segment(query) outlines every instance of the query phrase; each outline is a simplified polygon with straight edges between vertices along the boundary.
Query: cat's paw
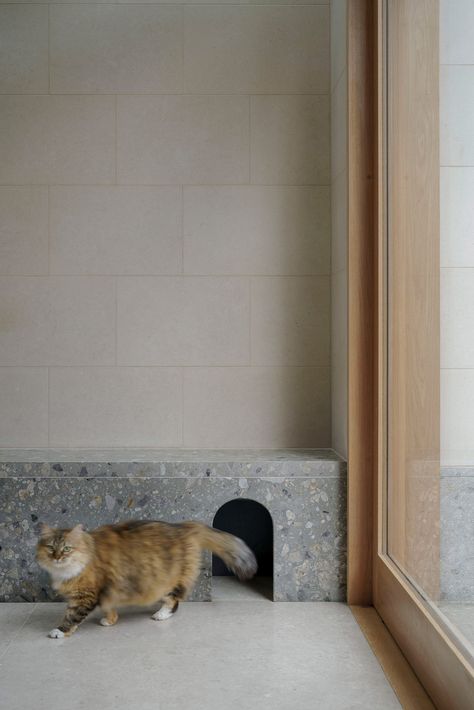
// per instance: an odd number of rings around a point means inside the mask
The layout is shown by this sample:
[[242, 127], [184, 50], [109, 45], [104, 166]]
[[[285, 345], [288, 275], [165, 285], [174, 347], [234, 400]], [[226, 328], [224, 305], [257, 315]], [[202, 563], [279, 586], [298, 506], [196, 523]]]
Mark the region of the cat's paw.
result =
[[173, 615], [173, 612], [167, 607], [162, 607], [161, 609], [154, 614], [150, 617], [154, 620], [165, 620], [169, 618]]
[[60, 629], [56, 628], [52, 630], [51, 630], [48, 635], [51, 638], [55, 639], [64, 638], [65, 634]]
[[114, 625], [115, 622], [110, 621], [105, 617], [104, 617], [100, 619], [100, 625], [106, 627]]

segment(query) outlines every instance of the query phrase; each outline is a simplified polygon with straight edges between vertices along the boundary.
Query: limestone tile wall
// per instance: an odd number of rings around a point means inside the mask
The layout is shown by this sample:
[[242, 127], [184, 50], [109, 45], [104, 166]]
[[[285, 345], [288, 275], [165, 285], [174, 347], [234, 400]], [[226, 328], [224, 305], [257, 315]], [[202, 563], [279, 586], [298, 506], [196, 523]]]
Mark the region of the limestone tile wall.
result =
[[347, 129], [347, 0], [331, 0], [331, 182], [332, 228], [331, 251], [331, 313], [332, 329], [331, 334], [332, 446], [342, 456], [347, 457], [347, 284], [348, 188]]
[[61, 446], [327, 447], [331, 445], [330, 267], [330, 8], [328, 2], [188, 3], [16, 2], [0, 3], [0, 418], [0, 447]]
[[440, 0], [440, 94], [441, 124], [440, 128], [441, 266], [441, 473], [441, 539], [441, 598], [453, 601], [473, 601], [474, 565], [470, 548], [473, 536], [474, 506], [474, 229], [474, 47], [472, 40], [474, 29], [474, 3], [469, 0]]
[[441, 355], [441, 445], [442, 463], [446, 466], [469, 466], [474, 464], [474, 129], [474, 44], [472, 40], [474, 29], [474, 3], [470, 0], [440, 0], [440, 25], [441, 169]]

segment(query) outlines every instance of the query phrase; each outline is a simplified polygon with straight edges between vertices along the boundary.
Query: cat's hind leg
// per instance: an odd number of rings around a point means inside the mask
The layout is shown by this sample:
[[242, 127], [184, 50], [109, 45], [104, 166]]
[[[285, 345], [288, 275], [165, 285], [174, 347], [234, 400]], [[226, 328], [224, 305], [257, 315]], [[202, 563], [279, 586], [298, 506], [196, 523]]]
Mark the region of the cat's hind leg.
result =
[[110, 626], [115, 625], [118, 619], [118, 614], [115, 609], [103, 610], [106, 614], [100, 620], [100, 624], [103, 626]]
[[183, 600], [186, 596], [186, 590], [182, 585], [178, 585], [163, 598], [161, 608], [150, 617], [154, 620], [165, 620], [171, 617], [177, 610], [179, 606], [179, 602]]

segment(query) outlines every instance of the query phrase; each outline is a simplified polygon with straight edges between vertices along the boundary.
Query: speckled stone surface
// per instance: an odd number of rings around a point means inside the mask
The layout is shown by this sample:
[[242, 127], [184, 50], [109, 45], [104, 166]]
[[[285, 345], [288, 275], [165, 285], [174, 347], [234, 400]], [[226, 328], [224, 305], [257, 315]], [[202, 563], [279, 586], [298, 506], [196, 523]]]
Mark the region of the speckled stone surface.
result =
[[[211, 524], [218, 509], [228, 501], [238, 498], [249, 498], [261, 503], [270, 511], [274, 525], [274, 601], [341, 601], [345, 599], [346, 557], [346, 465], [333, 451], [292, 450], [285, 452], [128, 452], [127, 456], [120, 452], [43, 452], [43, 457], [37, 452], [3, 452], [0, 514], [0, 599], [4, 601], [55, 600], [47, 579], [34, 562], [34, 551], [40, 520], [52, 525], [69, 526], [82, 521], [88, 528], [129, 518], [161, 519], [174, 522], [189, 519], [198, 519]], [[205, 601], [211, 599], [211, 556], [205, 554], [200, 578], [192, 596], [194, 600]]]
[[140, 450], [134, 449], [94, 450], [34, 449], [28, 450], [0, 449], [0, 477], [20, 476], [57, 477], [73, 476], [88, 477], [107, 477], [134, 476], [159, 477], [246, 476], [256, 477], [339, 476], [345, 473], [346, 463], [331, 450], [306, 449], [292, 450], [220, 450]]
[[462, 467], [442, 467], [440, 485], [440, 509], [441, 577], [441, 599], [456, 602], [474, 602], [474, 557], [473, 552], [474, 530], [474, 466], [464, 466]]

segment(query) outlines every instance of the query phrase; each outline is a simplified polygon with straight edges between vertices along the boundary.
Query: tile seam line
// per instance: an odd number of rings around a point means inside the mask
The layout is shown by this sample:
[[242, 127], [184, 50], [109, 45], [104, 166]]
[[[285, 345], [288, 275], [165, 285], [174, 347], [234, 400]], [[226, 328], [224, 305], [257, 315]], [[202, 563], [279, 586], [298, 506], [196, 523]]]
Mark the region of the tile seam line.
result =
[[47, 34], [48, 46], [48, 94], [51, 94], [51, 87], [52, 89], [51, 80], [51, 17], [50, 4], [47, 4], [47, 18], [48, 30]]
[[118, 343], [119, 339], [118, 328], [119, 317], [118, 298], [118, 277], [114, 275], [113, 279], [114, 307], [113, 321], [114, 333], [114, 367], [118, 367]]
[[[0, 92], [0, 96], [7, 97], [61, 97], [167, 97], [240, 97], [259, 97], [286, 96], [290, 97], [307, 96], [320, 96], [329, 98], [331, 94], [327, 92], [318, 92], [310, 91], [306, 92], [286, 91], [257, 92], [247, 91], [233, 91], [184, 93], [180, 92], [160, 92], [156, 91], [142, 92], [119, 91], [104, 91], [88, 92], [84, 91], [38, 92]], [[27, 3], [20, 2], [11, 4], [17, 7], [29, 6]], [[70, 7], [74, 3], [65, 3], [64, 5]], [[94, 8], [100, 3], [90, 3]], [[112, 2], [103, 4], [109, 6], [113, 6]], [[32, 3], [33, 7], [39, 5], [39, 3]], [[133, 7], [137, 7], [137, 3], [132, 3]], [[7, 6], [0, 2], [0, 7]], [[153, 3], [147, 3], [148, 8]]]
[[231, 6], [240, 7], [267, 7], [272, 8], [276, 6], [293, 7], [297, 8], [302, 7], [324, 7], [330, 5], [330, 1], [326, 2], [270, 2], [253, 2], [249, 0], [242, 2], [231, 1], [223, 3], [219, 0], [212, 2], [206, 1], [190, 2], [186, 0], [176, 2], [172, 0], [152, 0], [149, 2], [142, 0], [135, 2], [132, 0], [98, 0], [97, 2], [93, 0], [74, 0], [74, 2], [69, 2], [66, 0], [40, 0], [38, 3], [33, 0], [26, 0], [26, 2], [16, 2], [12, 0], [5, 1], [1, 0], [0, 5], [31, 5], [35, 6], [60, 5], [67, 5], [67, 6], [80, 4], [91, 5], [110, 5], [114, 6], [119, 5], [167, 6], [180, 7], [186, 6], [193, 8], [205, 6], [222, 6], [227, 7]]
[[239, 182], [217, 183], [213, 182], [205, 183], [136, 183], [130, 183], [122, 182], [117, 184], [112, 182], [96, 183], [62, 183], [40, 182], [26, 182], [18, 183], [6, 182], [0, 184], [0, 188], [31, 188], [50, 187], [54, 189], [63, 188], [75, 188], [79, 189], [96, 188], [151, 188], [155, 189], [168, 188], [177, 188], [181, 186], [185, 189], [236, 188], [274, 188], [297, 189], [310, 189], [331, 188], [333, 183], [253, 183]]
[[[39, 365], [4, 365], [0, 364], [0, 368], [12, 368], [23, 369], [32, 368], [55, 369], [115, 369], [178, 369], [194, 369], [198, 370], [205, 369], [266, 369], [291, 369], [298, 370], [302, 369], [320, 371], [318, 370], [330, 371], [330, 364], [326, 365], [262, 365], [254, 364], [250, 365], [246, 364], [238, 365], [214, 365], [210, 364], [202, 365], [164, 364], [160, 365], [152, 364], [138, 365], [124, 364], [99, 365], [92, 365], [88, 364], [76, 365], [53, 365], [49, 364]], [[474, 369], [474, 368], [464, 368], [469, 371]]]
[[441, 372], [474, 372], [474, 365], [471, 367], [440, 367]]
[[34, 601], [33, 607], [27, 615], [23, 622], [11, 638], [4, 649], [0, 654], [0, 661], [4, 657], [11, 645], [15, 640], [18, 636], [24, 627], [30, 619], [38, 603]]
[[[222, 453], [232, 451], [244, 452], [266, 451], [277, 452], [286, 451], [296, 452], [305, 451], [332, 452], [339, 456], [333, 447], [329, 446], [288, 446], [284, 447], [238, 447], [204, 448], [188, 447], [184, 450], [188, 452], [198, 452], [209, 451]], [[128, 449], [139, 450], [162, 450], [181, 451], [180, 447], [156, 447], [129, 446], [125, 447], [94, 447], [93, 450], [116, 450], [116, 448], [130, 450]], [[0, 446], [0, 451], [6, 450], [45, 450], [52, 447], [31, 446], [27, 447], [10, 447]], [[63, 450], [70, 451], [72, 447], [58, 447]], [[77, 447], [82, 450], [84, 447]]]
[[48, 449], [50, 446], [50, 430], [51, 408], [51, 399], [50, 390], [51, 390], [50, 386], [51, 376], [50, 369], [49, 365], [46, 369], [47, 371], [46, 375], [47, 379], [47, 433]]
[[[249, 2], [225, 2], [224, 4], [218, 1], [214, 2], [174, 2], [170, 1], [166, 2], [135, 2], [112, 0], [108, 2], [104, 1], [95, 2], [78, 0], [74, 2], [0, 2], [1, 6], [11, 6], [26, 5], [43, 6], [58, 5], [62, 6], [81, 5], [104, 5], [113, 7], [118, 6], [155, 6], [188, 7], [192, 8], [201, 7], [240, 7], [248, 8], [261, 7], [269, 8], [278, 7], [298, 8], [303, 7], [329, 7], [329, 2], [300, 3], [288, 2], [261, 2], [257, 3]], [[442, 66], [472, 66], [472, 64], [442, 64]]]
[[114, 184], [118, 185], [119, 178], [118, 161], [118, 105], [118, 95], [116, 94], [114, 98]]
[[180, 396], [180, 400], [181, 410], [180, 414], [181, 436], [181, 446], [184, 447], [184, 443], [186, 440], [185, 427], [186, 429], [185, 404], [185, 371], [182, 366], [180, 369], [180, 390], [181, 388]]
[[[131, 279], [135, 278], [146, 279], [175, 279], [179, 278], [196, 279], [243, 279], [250, 278], [273, 279], [326, 279], [346, 271], [346, 267], [333, 272], [284, 274], [280, 273], [270, 274], [248, 273], [224, 273], [220, 272], [212, 273], [138, 273], [134, 274], [106, 273], [76, 273], [60, 272], [40, 274], [0, 273], [0, 279], [5, 278], [42, 279], [71, 277], [79, 279], [85, 279], [89, 278], [94, 279], [102, 278], [119, 279]], [[474, 267], [464, 267], [467, 269], [474, 269]], [[446, 267], [456, 269], [459, 267]]]

